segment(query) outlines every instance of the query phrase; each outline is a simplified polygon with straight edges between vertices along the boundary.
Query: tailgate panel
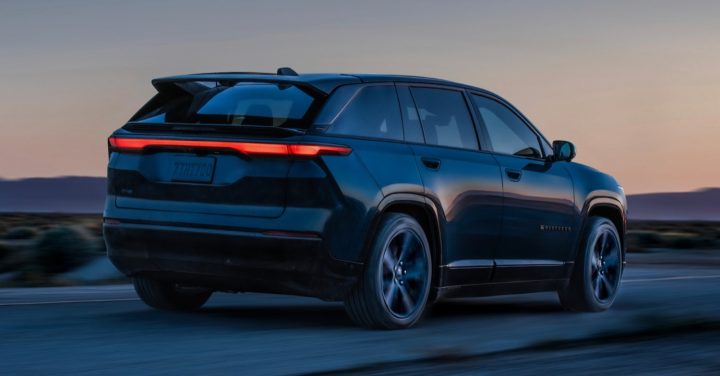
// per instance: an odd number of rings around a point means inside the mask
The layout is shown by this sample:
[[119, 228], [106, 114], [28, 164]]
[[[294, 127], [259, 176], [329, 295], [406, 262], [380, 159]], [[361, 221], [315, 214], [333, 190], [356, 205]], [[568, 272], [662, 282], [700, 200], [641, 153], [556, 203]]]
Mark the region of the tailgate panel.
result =
[[[110, 179], [109, 191], [116, 196], [116, 205], [121, 208], [212, 214], [266, 217], [279, 217], [284, 210], [286, 201], [287, 176], [291, 162], [287, 159], [275, 158], [252, 158], [235, 154], [211, 153], [197, 154], [190, 152], [159, 152], [150, 154], [114, 153], [110, 165], [109, 173]], [[188, 164], [199, 163], [195, 171], [178, 171], [178, 161], [187, 164], [182, 169]], [[204, 170], [211, 164], [210, 160], [214, 161], [214, 170], [210, 172]], [[181, 177], [182, 181], [178, 181], [178, 173]]]

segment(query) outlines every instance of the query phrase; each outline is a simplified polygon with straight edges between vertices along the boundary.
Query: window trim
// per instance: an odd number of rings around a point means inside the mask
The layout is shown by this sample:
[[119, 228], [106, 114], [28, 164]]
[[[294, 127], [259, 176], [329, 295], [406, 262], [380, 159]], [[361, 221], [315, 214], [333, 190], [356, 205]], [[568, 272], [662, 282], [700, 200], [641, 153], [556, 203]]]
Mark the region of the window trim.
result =
[[[542, 155], [541, 158], [532, 157], [503, 153], [495, 150], [488, 141], [488, 151], [494, 154], [538, 161], [546, 161], [548, 157], [542, 145], [542, 140], [548, 141], [537, 128], [518, 110], [507, 101], [496, 95], [487, 93], [479, 92], [475, 90], [467, 90], [469, 95], [474, 95], [494, 101], [508, 109], [520, 119], [530, 131], [534, 134], [537, 139], [539, 150]], [[485, 124], [481, 120], [481, 116], [478, 112], [477, 106], [473, 104], [472, 110], [478, 117], [478, 126], [483, 128], [483, 133], [487, 136], [489, 142], [489, 133]]]
[[[330, 134], [326, 132], [327, 128], [323, 127], [312, 120], [312, 124], [305, 133], [309, 135], [318, 135], [337, 138], [348, 138], [360, 140], [377, 141], [395, 143], [402, 143], [408, 145], [419, 145], [431, 147], [437, 147], [461, 151], [487, 153], [525, 159], [533, 161], [546, 161], [548, 156], [541, 146], [542, 158], [527, 157], [507, 154], [494, 151], [489, 142], [487, 130], [481, 120], [471, 96], [476, 95], [493, 100], [508, 108], [525, 123], [528, 128], [537, 136], [539, 145], [544, 140], [548, 145], [552, 145], [530, 120], [526, 117], [509, 102], [496, 94], [472, 87], [447, 85], [433, 83], [400, 81], [383, 81], [381, 82], [355, 83], [340, 86], [334, 90], [349, 85], [360, 87], [376, 85], [394, 85], [396, 92], [403, 130], [403, 139], [400, 140], [362, 136]], [[406, 116], [403, 111], [404, 102], [400, 96], [399, 91], [401, 87], [407, 88], [413, 105], [417, 112], [417, 105], [410, 89], [414, 87], [443, 89], [462, 92], [472, 119], [479, 149], [470, 149], [443, 145], [429, 144], [425, 141], [423, 143], [405, 140], [405, 126]], [[424, 139], [424, 130], [420, 121]], [[325, 100], [326, 100], [334, 93], [330, 93]], [[318, 109], [317, 117], [321, 109]], [[343, 111], [346, 106], [342, 105]]]
[[[409, 85], [395, 82], [395, 86], [398, 97], [398, 103], [400, 107], [401, 114], [401, 118], [403, 125], [404, 142], [408, 144], [423, 145], [425, 144], [425, 138], [422, 126], [417, 112], [417, 108], [411, 93]], [[418, 124], [422, 141], [420, 142], [409, 140], [407, 137], [408, 133], [407, 131], [409, 126], [410, 120], [404, 108], [406, 106], [411, 106], [414, 110], [418, 119]]]

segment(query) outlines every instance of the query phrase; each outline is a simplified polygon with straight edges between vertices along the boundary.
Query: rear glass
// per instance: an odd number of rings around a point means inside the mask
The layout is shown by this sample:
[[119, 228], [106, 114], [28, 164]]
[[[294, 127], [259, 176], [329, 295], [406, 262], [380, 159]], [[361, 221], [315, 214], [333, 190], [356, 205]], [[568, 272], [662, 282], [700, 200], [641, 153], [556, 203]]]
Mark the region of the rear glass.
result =
[[217, 82], [183, 82], [175, 84], [179, 90], [175, 90], [171, 93], [162, 91], [154, 98], [137, 114], [129, 121], [139, 123], [165, 123], [242, 125], [299, 128], [306, 128], [308, 123], [305, 119], [309, 116], [315, 100], [311, 95], [297, 87], [289, 84], [247, 82], [228, 84]]

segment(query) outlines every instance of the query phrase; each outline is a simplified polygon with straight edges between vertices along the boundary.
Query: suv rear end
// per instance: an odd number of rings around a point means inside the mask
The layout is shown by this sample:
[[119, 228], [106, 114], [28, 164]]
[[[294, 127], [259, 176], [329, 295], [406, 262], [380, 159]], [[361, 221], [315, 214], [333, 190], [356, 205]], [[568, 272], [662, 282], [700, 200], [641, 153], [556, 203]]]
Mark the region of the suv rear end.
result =
[[[357, 175], [366, 171], [353, 148], [338, 139], [307, 131], [321, 117], [330, 117], [339, 110], [340, 103], [328, 103], [328, 92], [343, 84], [357, 82], [350, 77], [310, 84], [292, 77], [269, 75], [220, 75], [210, 74], [157, 80], [153, 82], [158, 92], [128, 123], [109, 138], [108, 195], [105, 211], [104, 232], [110, 259], [124, 273], [185, 286], [199, 286], [211, 290], [272, 292], [314, 296], [334, 300], [341, 299], [352, 285], [360, 269], [359, 256], [364, 243], [362, 220], [370, 209], [352, 191], [358, 184], [337, 179], [361, 180], [364, 188], [374, 178]], [[369, 196], [378, 196], [377, 185], [371, 184]]]

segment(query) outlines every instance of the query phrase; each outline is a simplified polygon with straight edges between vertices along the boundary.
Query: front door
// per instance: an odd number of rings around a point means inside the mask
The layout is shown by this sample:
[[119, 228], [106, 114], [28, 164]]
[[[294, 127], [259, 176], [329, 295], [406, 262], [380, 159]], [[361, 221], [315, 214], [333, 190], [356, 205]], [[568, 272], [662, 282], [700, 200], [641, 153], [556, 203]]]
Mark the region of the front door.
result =
[[494, 255], [496, 270], [493, 282], [525, 280], [556, 279], [563, 278], [571, 255], [578, 224], [574, 202], [573, 181], [563, 162], [550, 162], [544, 157], [549, 149], [542, 138], [521, 118], [509, 107], [491, 97], [472, 95], [478, 117], [490, 142], [501, 169], [503, 190], [503, 219], [501, 243]]

